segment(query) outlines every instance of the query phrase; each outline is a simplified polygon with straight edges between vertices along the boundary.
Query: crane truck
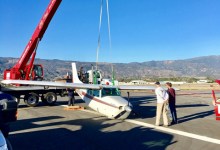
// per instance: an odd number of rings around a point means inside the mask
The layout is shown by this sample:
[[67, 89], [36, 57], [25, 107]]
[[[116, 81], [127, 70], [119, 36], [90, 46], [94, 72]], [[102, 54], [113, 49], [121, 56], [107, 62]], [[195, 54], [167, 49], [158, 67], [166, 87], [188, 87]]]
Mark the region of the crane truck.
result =
[[[4, 71], [4, 79], [17, 80], [43, 80], [44, 73], [43, 70], [43, 66], [40, 64], [34, 64], [35, 57], [36, 55], [37, 47], [43, 36], [49, 24], [60, 4], [62, 0], [51, 0], [33, 34], [31, 38], [25, 48], [21, 56], [15, 65], [11, 68]], [[61, 95], [62, 97], [65, 90], [64, 88], [47, 87], [15, 86], [2, 86], [0, 90], [11, 95], [12, 95], [19, 103], [20, 99], [24, 99], [25, 103], [29, 106], [36, 106], [39, 101], [39, 97], [44, 102], [49, 105], [53, 105], [56, 101], [57, 99], [57, 95]]]

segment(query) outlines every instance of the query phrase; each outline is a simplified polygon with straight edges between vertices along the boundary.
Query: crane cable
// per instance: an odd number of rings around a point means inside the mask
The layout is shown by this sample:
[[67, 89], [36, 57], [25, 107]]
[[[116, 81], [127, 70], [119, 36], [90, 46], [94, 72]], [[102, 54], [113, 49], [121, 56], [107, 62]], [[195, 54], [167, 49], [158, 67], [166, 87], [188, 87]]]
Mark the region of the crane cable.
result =
[[[111, 57], [110, 55], [111, 59], [113, 57], [112, 54], [112, 50], [111, 35], [110, 24], [110, 20], [109, 9], [108, 0], [106, 0], [107, 11], [108, 25], [108, 35], [109, 39], [110, 53]], [[114, 73], [113, 63], [111, 63], [112, 73], [112, 84], [114, 87], [115, 83], [115, 71]]]
[[[101, 32], [102, 18], [103, 4], [103, 0], [101, 0], [100, 13], [99, 24], [99, 28], [98, 41], [98, 45], [96, 51], [96, 70], [98, 70], [98, 64], [99, 52], [101, 40]], [[108, 34], [109, 42], [110, 52], [111, 50], [112, 45], [111, 42], [111, 35], [110, 24], [110, 20], [109, 9], [108, 0], [106, 0], [107, 13], [108, 27]], [[112, 56], [112, 53], [111, 54]]]
[[100, 12], [99, 25], [98, 41], [98, 45], [96, 51], [96, 70], [98, 70], [98, 59], [99, 55], [100, 43], [101, 33], [100, 35], [101, 30], [102, 16], [102, 12], [103, 0], [101, 0]]
[[109, 9], [108, 5], [109, 7], [108, 2], [108, 0], [106, 0], [107, 11], [108, 25], [108, 32], [109, 40], [110, 50], [111, 48], [111, 38], [110, 25], [110, 20]]
[[[96, 51], [96, 71], [98, 71], [98, 65], [99, 51], [101, 43], [101, 32], [102, 18], [103, 14], [102, 16], [103, 8], [103, 0], [101, 0], [100, 13], [99, 22], [99, 26], [98, 41], [98, 45]], [[110, 56], [112, 59], [112, 54], [111, 47], [112, 47], [111, 38], [110, 21], [109, 9], [108, 0], [106, 0], [106, 9], [107, 13], [108, 29], [108, 38], [109, 42], [110, 54], [111, 56]], [[113, 85], [115, 85], [114, 81], [115, 79], [115, 75], [113, 67], [113, 64], [111, 64], [112, 72], [112, 81]], [[96, 73], [95, 75], [95, 80], [96, 78]]]

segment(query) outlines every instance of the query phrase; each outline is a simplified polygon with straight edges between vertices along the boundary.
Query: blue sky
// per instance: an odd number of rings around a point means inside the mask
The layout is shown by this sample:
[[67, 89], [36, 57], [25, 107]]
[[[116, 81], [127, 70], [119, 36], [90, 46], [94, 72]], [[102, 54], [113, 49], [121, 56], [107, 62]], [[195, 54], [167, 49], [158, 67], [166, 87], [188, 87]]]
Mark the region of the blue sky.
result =
[[[108, 36], [106, 7], [103, 8], [103, 19], [101, 33], [101, 46], [99, 56], [99, 61], [106, 62], [141, 62], [155, 60], [170, 60], [183, 59], [202, 56], [213, 55], [220, 55], [220, 0], [109, 0], [110, 17], [111, 25], [112, 48], [109, 47]], [[37, 53], [37, 58], [48, 59], [57, 59], [77, 61], [96, 61], [96, 52], [98, 36], [98, 31], [100, 7], [100, 0], [63, 0], [55, 15], [52, 20], [39, 45]], [[33, 33], [46, 8], [50, 1], [48, 0], [0, 0], [0, 57], [20, 57], [26, 45]]]

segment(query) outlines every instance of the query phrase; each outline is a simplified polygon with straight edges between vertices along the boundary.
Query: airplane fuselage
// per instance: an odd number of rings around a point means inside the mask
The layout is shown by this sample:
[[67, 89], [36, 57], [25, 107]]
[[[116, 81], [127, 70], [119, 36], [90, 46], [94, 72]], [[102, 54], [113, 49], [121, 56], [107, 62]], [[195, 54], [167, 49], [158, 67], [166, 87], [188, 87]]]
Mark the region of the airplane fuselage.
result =
[[[118, 89], [107, 88], [109, 89], [93, 90], [87, 90], [77, 89], [76, 91], [80, 97], [84, 100], [87, 105], [94, 110], [106, 116], [111, 119], [125, 119], [128, 117], [132, 110], [131, 105], [127, 100], [120, 96], [120, 92], [114, 93], [112, 93], [117, 90]], [[114, 91], [111, 93], [107, 94], [106, 95], [105, 90], [110, 90]]]

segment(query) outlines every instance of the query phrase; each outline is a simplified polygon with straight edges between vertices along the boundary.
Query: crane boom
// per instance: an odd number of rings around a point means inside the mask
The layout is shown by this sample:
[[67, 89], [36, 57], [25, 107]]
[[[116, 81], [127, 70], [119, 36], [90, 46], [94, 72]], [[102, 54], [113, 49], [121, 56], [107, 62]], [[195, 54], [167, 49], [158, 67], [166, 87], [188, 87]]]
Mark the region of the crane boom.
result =
[[[36, 52], [36, 50], [38, 43], [42, 38], [51, 20], [60, 4], [62, 0], [51, 0], [39, 23], [36, 28], [33, 34], [21, 56], [16, 64], [10, 69], [5, 70], [4, 75], [4, 79], [29, 79], [30, 71], [32, 70], [33, 66], [33, 62], [35, 58]], [[27, 62], [28, 63], [30, 59], [31, 58], [31, 62], [28, 66]]]

